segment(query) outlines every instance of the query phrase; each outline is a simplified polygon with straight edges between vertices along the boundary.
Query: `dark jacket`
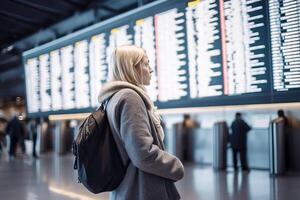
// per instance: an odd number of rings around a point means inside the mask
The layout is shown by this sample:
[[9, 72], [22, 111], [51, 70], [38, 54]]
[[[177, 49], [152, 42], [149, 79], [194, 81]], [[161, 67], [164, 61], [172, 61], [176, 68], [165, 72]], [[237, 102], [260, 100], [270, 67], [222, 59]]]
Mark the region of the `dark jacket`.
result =
[[232, 133], [230, 137], [230, 139], [231, 147], [235, 149], [246, 149], [247, 147], [247, 132], [252, 129], [250, 127], [244, 120], [240, 119], [236, 119], [232, 124], [231, 127]]
[[22, 124], [21, 123], [17, 118], [18, 117], [13, 117], [8, 123], [6, 129], [6, 133], [12, 137], [19, 137], [24, 135], [24, 129]]

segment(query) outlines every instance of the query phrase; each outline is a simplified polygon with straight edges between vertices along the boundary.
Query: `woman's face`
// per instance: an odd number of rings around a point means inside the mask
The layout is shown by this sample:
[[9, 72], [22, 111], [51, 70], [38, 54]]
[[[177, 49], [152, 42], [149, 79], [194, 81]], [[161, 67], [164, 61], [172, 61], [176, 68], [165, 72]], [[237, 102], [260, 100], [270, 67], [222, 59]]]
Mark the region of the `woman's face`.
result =
[[149, 60], [146, 54], [145, 54], [141, 62], [141, 76], [142, 84], [145, 85], [150, 85], [151, 75], [151, 74], [153, 71], [150, 66], [149, 64]]

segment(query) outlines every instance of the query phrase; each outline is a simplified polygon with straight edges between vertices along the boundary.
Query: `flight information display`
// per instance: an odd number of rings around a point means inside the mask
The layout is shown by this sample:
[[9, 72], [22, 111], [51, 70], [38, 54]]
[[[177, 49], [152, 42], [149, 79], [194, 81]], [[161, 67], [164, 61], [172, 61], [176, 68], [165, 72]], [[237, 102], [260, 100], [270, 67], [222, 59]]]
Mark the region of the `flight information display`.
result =
[[221, 29], [222, 33], [222, 41], [225, 43], [224, 48], [224, 58], [223, 69], [226, 70], [224, 80], [224, 95], [233, 95], [237, 94], [261, 92], [267, 92], [268, 75], [267, 70], [268, 62], [267, 53], [268, 55], [267, 46], [265, 42], [267, 32], [265, 20], [266, 17], [265, 0], [241, 0], [237, 1], [229, 0], [225, 0], [221, 7], [220, 12], [224, 12], [221, 19], [224, 29]]
[[54, 111], [63, 109], [62, 108], [62, 69], [60, 59], [60, 52], [59, 50], [55, 50], [50, 52], [50, 68], [51, 88], [51, 100], [52, 110]]
[[214, 0], [208, 0], [200, 3], [197, 1], [189, 3], [186, 9], [186, 30], [187, 34], [188, 56], [189, 86], [190, 84], [190, 97], [194, 99], [197, 98], [212, 96], [218, 96], [223, 95], [223, 81], [221, 47], [220, 15], [219, 3]]
[[51, 94], [50, 75], [49, 54], [44, 54], [40, 56], [39, 57], [40, 82], [40, 106], [41, 111], [47, 111], [51, 109]]
[[108, 36], [104, 33], [100, 33], [102, 34], [92, 36], [89, 45], [89, 64], [90, 84], [91, 106], [93, 107], [97, 107], [98, 105], [97, 96], [98, 98], [98, 93], [103, 84], [104, 82], [105, 84], [108, 74], [108, 64], [106, 60], [107, 59], [106, 48], [106, 36]]
[[286, 91], [295, 89], [300, 88], [300, 0], [269, 0], [270, 30], [271, 36], [272, 58], [273, 82], [275, 92], [276, 91]]
[[29, 115], [41, 115], [82, 112], [90, 111], [99, 105], [97, 99], [100, 89], [108, 80], [110, 57], [116, 47], [122, 45], [135, 45], [144, 49], [147, 54], [150, 65], [153, 71], [150, 85], [146, 87], [150, 97], [159, 108], [197, 107], [201, 106], [283, 102], [299, 101], [300, 87], [300, 0], [238, 0], [202, 0], [188, 1], [176, 0], [172, 1], [161, 0], [92, 26], [23, 53], [24, 67], [26, 78], [27, 107]]
[[90, 94], [89, 93], [90, 90], [89, 85], [89, 75], [88, 54], [88, 44], [87, 40], [83, 40], [75, 43], [74, 54], [74, 66], [75, 86], [75, 97], [76, 101], [75, 102], [76, 108], [85, 108], [90, 106], [89, 99]]
[[39, 81], [40, 83], [39, 71], [38, 58], [32, 58], [27, 60], [26, 61], [26, 65], [25, 72], [27, 77], [26, 78], [26, 86], [27, 102], [31, 102], [27, 104], [27, 106], [28, 112], [32, 112], [32, 113], [41, 111], [40, 104], [41, 100], [40, 99], [40, 87]]
[[156, 50], [156, 65], [157, 71], [158, 95], [158, 101], [165, 102], [171, 100], [175, 100], [179, 99], [184, 96], [187, 96], [187, 88], [186, 77], [187, 71], [183, 67], [187, 64], [186, 61], [185, 41], [184, 39], [185, 35], [184, 30], [184, 13], [179, 11], [177, 8], [175, 8], [155, 15], [155, 34], [156, 44], [155, 42]]
[[60, 49], [61, 55], [62, 78], [61, 82], [62, 86], [62, 107], [64, 110], [71, 109], [75, 108], [75, 80], [73, 54], [74, 47], [73, 45], [69, 45]]

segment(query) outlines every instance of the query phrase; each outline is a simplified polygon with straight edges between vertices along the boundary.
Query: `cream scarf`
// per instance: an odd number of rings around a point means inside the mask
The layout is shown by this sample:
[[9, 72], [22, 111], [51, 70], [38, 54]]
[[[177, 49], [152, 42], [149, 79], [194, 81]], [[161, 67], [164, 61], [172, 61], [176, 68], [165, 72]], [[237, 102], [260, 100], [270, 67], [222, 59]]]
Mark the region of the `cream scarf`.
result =
[[161, 139], [163, 142], [164, 137], [164, 133], [160, 122], [160, 117], [153, 103], [145, 90], [137, 86], [127, 82], [123, 81], [113, 81], [105, 84], [102, 88], [99, 95], [98, 100], [100, 102], [101, 102], [109, 97], [116, 92], [122, 89], [127, 88], [133, 89], [134, 91], [138, 93], [143, 100], [145, 104], [149, 114], [156, 127], [156, 128]]

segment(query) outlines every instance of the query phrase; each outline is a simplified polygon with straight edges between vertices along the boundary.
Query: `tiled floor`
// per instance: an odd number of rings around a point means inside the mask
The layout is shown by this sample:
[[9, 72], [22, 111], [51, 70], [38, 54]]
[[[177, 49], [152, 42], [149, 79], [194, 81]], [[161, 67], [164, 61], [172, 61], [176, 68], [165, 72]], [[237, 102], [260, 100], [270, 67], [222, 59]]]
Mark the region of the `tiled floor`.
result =
[[[0, 160], [0, 199], [7, 200], [68, 200], [72, 199], [81, 200], [104, 200], [108, 199], [108, 194], [95, 195], [88, 192], [81, 185], [76, 182], [76, 173], [72, 170], [73, 163], [73, 159], [72, 155], [58, 156], [54, 154], [41, 155], [39, 160], [34, 160], [30, 158], [19, 158], [9, 162], [5, 157]], [[275, 200], [288, 200], [300, 198], [300, 176], [292, 175], [277, 178], [269, 177], [268, 171], [258, 171], [252, 170], [249, 174], [240, 172], [236, 173], [229, 170], [226, 172], [215, 172], [209, 167], [201, 167], [194, 165], [187, 165], [185, 169], [186, 173], [184, 179], [178, 182], [177, 185], [183, 200], [237, 200], [241, 199], [245, 200], [249, 199], [262, 200], [274, 199]]]

